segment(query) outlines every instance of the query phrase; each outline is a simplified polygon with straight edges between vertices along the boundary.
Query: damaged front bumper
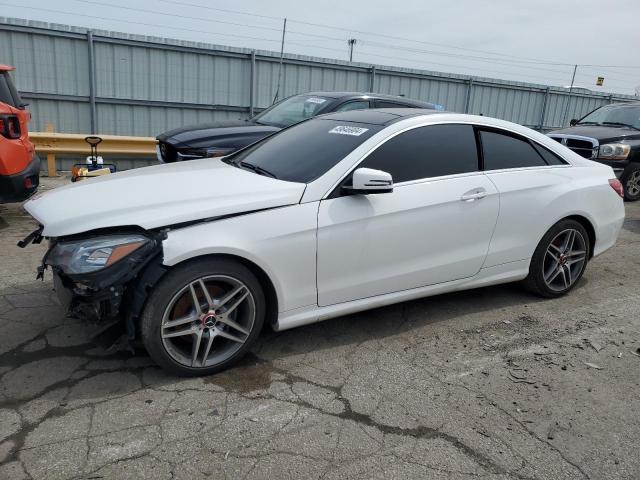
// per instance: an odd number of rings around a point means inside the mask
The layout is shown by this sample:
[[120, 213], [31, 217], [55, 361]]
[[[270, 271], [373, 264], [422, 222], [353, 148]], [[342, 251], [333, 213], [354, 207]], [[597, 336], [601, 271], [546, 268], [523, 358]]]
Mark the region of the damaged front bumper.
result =
[[[39, 278], [48, 267], [52, 269], [54, 288], [58, 297], [68, 316], [99, 324], [99, 331], [111, 330], [109, 345], [103, 345], [115, 349], [130, 348], [129, 344], [136, 336], [135, 321], [142, 311], [148, 293], [166, 270], [162, 263], [162, 243], [166, 236], [166, 232], [125, 232], [120, 231], [61, 238], [49, 239], [50, 245], [38, 270]], [[114, 254], [114, 250], [95, 248], [97, 262], [104, 260], [106, 266], [92, 271], [79, 273], [71, 267], [79, 255], [85, 261], [95, 253], [88, 255], [86, 251], [80, 255], [75, 251], [98, 239], [121, 238], [128, 235], [141, 239], [137, 247], [111, 264], [108, 255]], [[29, 242], [38, 243], [42, 240], [40, 228], [18, 244], [25, 247]]]

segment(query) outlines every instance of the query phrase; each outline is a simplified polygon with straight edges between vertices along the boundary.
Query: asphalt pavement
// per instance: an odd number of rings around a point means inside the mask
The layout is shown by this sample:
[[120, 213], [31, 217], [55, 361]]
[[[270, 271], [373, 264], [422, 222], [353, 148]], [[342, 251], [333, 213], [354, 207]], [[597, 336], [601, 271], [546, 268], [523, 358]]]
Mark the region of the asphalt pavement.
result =
[[[48, 275], [44, 282], [35, 280], [35, 270], [44, 252], [44, 244], [21, 250], [14, 244], [36, 226], [18, 205], [0, 205], [0, 479], [237, 479], [408, 479], [412, 478], [629, 479], [640, 478], [640, 349], [640, 202], [626, 204], [627, 219], [616, 247], [591, 262], [581, 283], [566, 297], [545, 301], [524, 291], [517, 285], [505, 285], [433, 297], [352, 315], [280, 333], [265, 332], [251, 353], [239, 366], [212, 377], [185, 380], [164, 374], [144, 353], [107, 355], [90, 341], [95, 327], [65, 317], [55, 298]], [[69, 180], [44, 178], [44, 188], [52, 188]], [[67, 208], [90, 209], [90, 203]]]

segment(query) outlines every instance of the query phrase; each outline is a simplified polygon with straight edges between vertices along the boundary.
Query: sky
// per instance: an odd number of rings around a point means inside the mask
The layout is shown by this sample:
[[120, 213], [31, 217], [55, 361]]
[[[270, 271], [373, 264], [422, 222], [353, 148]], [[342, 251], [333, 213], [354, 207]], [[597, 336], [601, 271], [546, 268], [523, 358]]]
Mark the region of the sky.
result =
[[[578, 64], [574, 85], [598, 91], [632, 94], [640, 84], [640, 0], [395, 0], [320, 0], [312, 1], [260, 0], [111, 0], [0, 0], [0, 15], [99, 29], [158, 36], [240, 47], [279, 51], [284, 17], [287, 21], [284, 52], [348, 60], [348, 38], [355, 38], [353, 61], [397, 66], [558, 86], [571, 85], [574, 64]], [[602, 88], [595, 85], [599, 75], [605, 79]]]

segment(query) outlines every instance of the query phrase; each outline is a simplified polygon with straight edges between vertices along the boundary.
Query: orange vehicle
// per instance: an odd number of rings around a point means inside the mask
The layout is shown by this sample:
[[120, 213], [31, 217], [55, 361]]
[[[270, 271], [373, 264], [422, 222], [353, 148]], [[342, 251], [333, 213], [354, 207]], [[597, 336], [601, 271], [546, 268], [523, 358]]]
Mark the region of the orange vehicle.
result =
[[39, 160], [35, 153], [34, 147], [28, 137], [27, 125], [31, 118], [13, 83], [9, 72], [16, 68], [0, 64], [0, 203], [17, 202], [24, 200], [35, 192], [39, 184]]

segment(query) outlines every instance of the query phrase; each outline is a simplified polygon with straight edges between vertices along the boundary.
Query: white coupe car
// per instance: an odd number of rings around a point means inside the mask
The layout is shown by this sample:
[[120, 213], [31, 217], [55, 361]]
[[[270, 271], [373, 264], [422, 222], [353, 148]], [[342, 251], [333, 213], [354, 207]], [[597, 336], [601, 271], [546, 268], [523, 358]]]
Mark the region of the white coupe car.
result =
[[624, 216], [622, 189], [611, 168], [582, 158], [550, 138], [522, 126], [486, 117], [403, 109], [358, 111], [325, 115], [297, 124], [227, 157], [140, 168], [59, 188], [28, 202], [25, 208], [42, 226], [21, 243], [49, 238], [50, 245], [41, 269], [52, 268], [54, 284], [71, 315], [124, 327], [119, 346], [140, 337], [155, 362], [175, 373], [185, 375], [209, 374], [229, 366], [249, 349], [266, 322], [278, 331], [351, 313], [429, 295], [521, 280], [533, 291], [548, 298], [563, 295], [576, 286], [589, 260], [615, 244]]

